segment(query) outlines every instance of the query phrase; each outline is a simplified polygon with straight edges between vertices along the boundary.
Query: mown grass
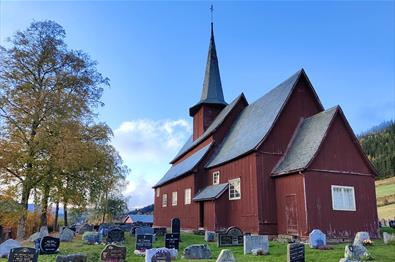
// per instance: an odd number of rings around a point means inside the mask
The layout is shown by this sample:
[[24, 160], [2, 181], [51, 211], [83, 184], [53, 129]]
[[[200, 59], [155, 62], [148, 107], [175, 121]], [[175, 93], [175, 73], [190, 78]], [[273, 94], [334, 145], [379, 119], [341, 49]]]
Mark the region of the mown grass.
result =
[[[271, 261], [286, 261], [287, 245], [273, 241], [271, 241], [269, 247], [269, 255], [256, 257], [251, 255], [243, 256], [243, 247], [230, 247], [238, 262]], [[62, 242], [60, 248], [60, 254], [83, 253], [87, 254], [89, 262], [96, 262], [100, 261], [100, 254], [105, 245], [86, 245], [82, 243], [81, 236], [79, 236], [72, 242]], [[333, 245], [334, 250], [314, 250], [306, 246], [306, 261], [332, 261], [337, 262], [343, 256], [345, 243], [341, 244]], [[375, 261], [394, 261], [395, 255], [395, 244], [386, 245], [385, 246], [381, 240], [374, 240], [374, 246], [368, 248], [369, 251], [375, 259]], [[179, 259], [181, 260], [182, 252], [187, 245], [205, 243], [203, 236], [184, 233], [183, 232], [182, 237], [183, 242], [180, 243]], [[144, 258], [133, 254], [135, 243], [134, 238], [127, 235], [125, 245], [127, 248], [127, 262], [143, 262]], [[208, 260], [197, 260], [204, 262], [213, 262], [220, 252], [222, 248], [218, 248], [215, 243], [208, 243], [214, 259]], [[39, 262], [51, 262], [56, 260], [56, 255], [39, 255]], [[154, 244], [155, 247], [162, 247], [164, 244], [164, 238], [160, 236]], [[393, 229], [385, 229], [385, 231], [393, 232]], [[32, 246], [32, 243], [26, 243], [26, 246]], [[0, 262], [5, 262], [7, 259], [0, 259]], [[181, 261], [190, 261], [182, 259]]]
[[395, 194], [395, 183], [393, 184], [384, 184], [376, 186], [376, 198], [383, 197]]

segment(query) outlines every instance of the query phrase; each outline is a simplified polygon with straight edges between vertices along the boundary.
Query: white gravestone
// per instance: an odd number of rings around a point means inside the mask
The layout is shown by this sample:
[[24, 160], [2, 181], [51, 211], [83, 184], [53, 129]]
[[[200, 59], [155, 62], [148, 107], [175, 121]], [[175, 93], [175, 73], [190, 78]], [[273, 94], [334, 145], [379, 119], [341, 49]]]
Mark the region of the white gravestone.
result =
[[314, 229], [309, 235], [309, 243], [310, 247], [316, 249], [318, 248], [326, 245], [326, 236], [322, 231], [318, 229]]
[[268, 236], [266, 235], [244, 235], [244, 255], [249, 254], [251, 253], [253, 249], [262, 249], [263, 253], [266, 254], [269, 252], [269, 243]]

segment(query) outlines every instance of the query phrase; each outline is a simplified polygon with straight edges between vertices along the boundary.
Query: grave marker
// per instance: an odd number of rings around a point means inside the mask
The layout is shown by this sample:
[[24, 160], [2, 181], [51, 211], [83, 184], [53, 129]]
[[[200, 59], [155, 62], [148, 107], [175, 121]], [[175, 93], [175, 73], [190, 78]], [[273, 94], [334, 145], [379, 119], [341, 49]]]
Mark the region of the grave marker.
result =
[[103, 250], [101, 253], [101, 261], [110, 262], [121, 262], [125, 261], [126, 257], [126, 247], [124, 246], [120, 246], [112, 244], [108, 244]]
[[231, 227], [227, 229], [225, 233], [219, 233], [218, 236], [217, 246], [219, 247], [232, 246], [242, 246], [243, 244], [243, 234], [241, 230], [239, 228], [235, 227]]
[[287, 245], [287, 262], [304, 262], [305, 260], [305, 248], [304, 244], [298, 243], [292, 243]]
[[37, 262], [38, 260], [38, 256], [39, 252], [38, 250], [34, 248], [22, 247], [17, 247], [19, 248], [14, 248], [10, 250], [10, 253], [8, 258], [8, 262]]
[[120, 242], [125, 242], [124, 231], [119, 228], [113, 228], [109, 230], [108, 229], [107, 236], [107, 240], [106, 238], [107, 243]]
[[181, 234], [165, 234], [165, 247], [171, 249], [173, 248], [178, 250], [179, 249], [180, 235]]
[[171, 230], [172, 234], [180, 234], [181, 224], [180, 219], [178, 218], [173, 218], [171, 221]]
[[40, 253], [45, 254], [53, 254], [58, 252], [58, 250], [60, 243], [60, 239], [58, 238], [53, 237], [49, 236], [46, 236], [42, 238], [40, 242]]
[[257, 249], [263, 250], [261, 251], [265, 254], [267, 254], [269, 251], [269, 243], [268, 236], [266, 235], [244, 235], [244, 245], [243, 252], [244, 250], [244, 255], [252, 253], [252, 250]]
[[136, 235], [136, 247], [135, 249], [140, 251], [144, 251], [152, 248], [153, 239], [153, 235], [151, 234], [147, 234], [143, 235]]

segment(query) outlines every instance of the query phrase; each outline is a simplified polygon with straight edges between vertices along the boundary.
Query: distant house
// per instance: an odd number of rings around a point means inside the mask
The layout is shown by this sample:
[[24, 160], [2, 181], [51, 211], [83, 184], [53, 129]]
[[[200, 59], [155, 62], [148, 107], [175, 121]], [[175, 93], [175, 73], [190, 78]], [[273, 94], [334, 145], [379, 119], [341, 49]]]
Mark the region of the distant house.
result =
[[200, 101], [189, 109], [190, 116], [193, 117], [193, 134], [171, 162], [172, 166], [155, 186], [154, 225], [169, 227], [171, 218], [180, 217], [182, 229], [204, 228], [210, 230], [219, 230], [232, 226], [237, 226], [246, 232], [273, 235], [283, 234], [305, 237], [315, 228], [321, 229], [330, 238], [352, 238], [357, 231], [368, 231], [372, 237], [377, 237], [378, 223], [374, 179], [376, 172], [362, 150], [340, 106], [325, 110], [304, 70], [300, 70], [253, 103], [249, 103], [243, 93], [228, 104], [224, 99], [213, 32], [211, 27], [211, 36], [202, 93]]
[[125, 218], [123, 222], [124, 223], [131, 223], [140, 222], [153, 224], [153, 215], [138, 215], [129, 213]]

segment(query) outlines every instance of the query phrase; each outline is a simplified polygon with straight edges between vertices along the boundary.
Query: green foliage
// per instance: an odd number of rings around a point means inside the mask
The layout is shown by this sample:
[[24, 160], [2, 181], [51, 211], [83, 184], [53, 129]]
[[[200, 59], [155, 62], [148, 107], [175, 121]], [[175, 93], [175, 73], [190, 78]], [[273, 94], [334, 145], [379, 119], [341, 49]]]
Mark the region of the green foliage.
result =
[[379, 174], [378, 179], [395, 176], [395, 122], [391, 121], [384, 128], [367, 133], [359, 137], [359, 139], [363, 149], [367, 155], [370, 160], [376, 168]]

